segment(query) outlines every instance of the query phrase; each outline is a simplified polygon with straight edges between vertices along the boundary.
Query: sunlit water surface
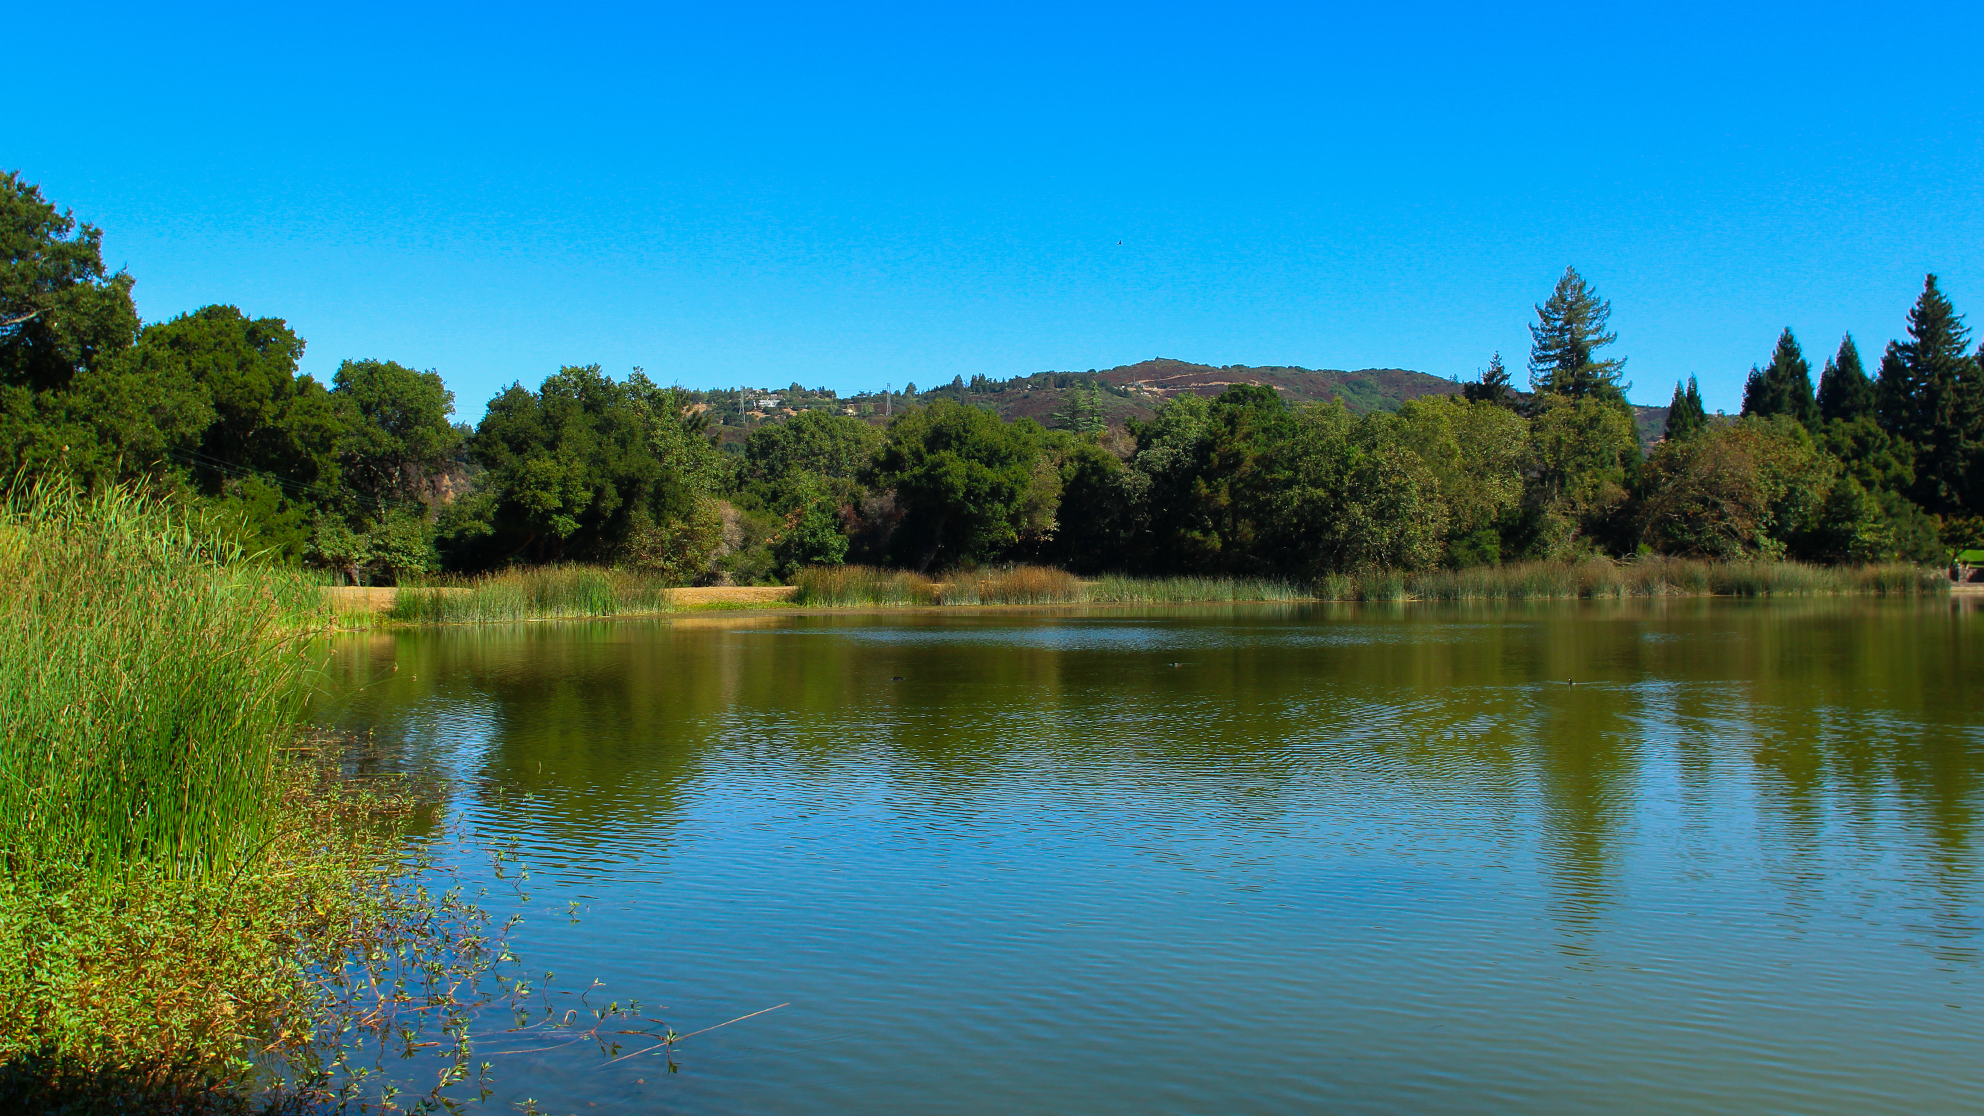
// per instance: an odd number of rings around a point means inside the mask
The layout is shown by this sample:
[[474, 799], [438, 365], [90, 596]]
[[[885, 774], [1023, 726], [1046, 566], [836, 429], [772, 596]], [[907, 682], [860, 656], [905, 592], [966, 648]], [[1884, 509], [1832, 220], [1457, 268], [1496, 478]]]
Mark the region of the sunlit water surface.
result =
[[683, 1042], [674, 1076], [652, 1055], [608, 1065], [593, 1047], [496, 1057], [496, 1110], [534, 1096], [551, 1112], [826, 1113], [1976, 1112], [1984, 1079], [1978, 834], [1984, 731], [1979, 620], [1962, 604], [1845, 600], [1762, 604], [1692, 601], [1498, 608], [1302, 606], [717, 617], [393, 631], [335, 643], [323, 719], [374, 731], [406, 760], [455, 776], [451, 810], [485, 841], [514, 842], [534, 873], [517, 950], [568, 987], [603, 981], [597, 1000], [638, 997], [681, 1033], [786, 1005]]

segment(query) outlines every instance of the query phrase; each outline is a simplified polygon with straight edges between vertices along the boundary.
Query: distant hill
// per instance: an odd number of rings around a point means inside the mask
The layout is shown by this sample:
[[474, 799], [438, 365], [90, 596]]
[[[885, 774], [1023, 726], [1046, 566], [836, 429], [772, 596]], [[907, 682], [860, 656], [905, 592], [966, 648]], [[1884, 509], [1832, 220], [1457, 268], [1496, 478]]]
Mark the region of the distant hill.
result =
[[1664, 406], [1657, 407], [1634, 405], [1637, 432], [1643, 449], [1650, 449], [1653, 444], [1663, 438], [1670, 407]]
[[[880, 423], [891, 410], [945, 399], [986, 408], [1009, 420], [1029, 417], [1052, 428], [1068, 410], [1072, 391], [1092, 387], [1102, 416], [1110, 425], [1120, 427], [1129, 419], [1149, 420], [1164, 401], [1188, 393], [1212, 398], [1235, 384], [1271, 387], [1290, 405], [1339, 399], [1354, 414], [1395, 410], [1406, 400], [1427, 396], [1461, 394], [1460, 383], [1420, 372], [1390, 368], [1347, 371], [1281, 366], [1213, 366], [1157, 357], [1134, 364], [1084, 372], [1041, 372], [998, 381], [982, 376], [885, 398], [878, 392], [842, 397], [824, 389], [808, 390], [795, 383], [785, 390], [749, 389], [692, 393], [710, 407], [713, 425], [727, 442], [742, 440], [752, 425], [811, 409], [858, 415]], [[1661, 437], [1668, 408], [1634, 407], [1643, 446]]]
[[1317, 370], [1284, 366], [1212, 366], [1158, 357], [1135, 364], [1085, 372], [1048, 372], [999, 381], [976, 379], [916, 393], [919, 404], [946, 397], [991, 408], [1010, 420], [1028, 416], [1051, 426], [1068, 405], [1068, 392], [1086, 381], [1102, 389], [1099, 401], [1106, 419], [1115, 426], [1130, 418], [1149, 419], [1164, 401], [1185, 393], [1214, 397], [1236, 383], [1274, 388], [1288, 404], [1340, 399], [1353, 413], [1395, 409], [1405, 400], [1422, 396], [1459, 394], [1460, 385], [1450, 380], [1403, 369]]

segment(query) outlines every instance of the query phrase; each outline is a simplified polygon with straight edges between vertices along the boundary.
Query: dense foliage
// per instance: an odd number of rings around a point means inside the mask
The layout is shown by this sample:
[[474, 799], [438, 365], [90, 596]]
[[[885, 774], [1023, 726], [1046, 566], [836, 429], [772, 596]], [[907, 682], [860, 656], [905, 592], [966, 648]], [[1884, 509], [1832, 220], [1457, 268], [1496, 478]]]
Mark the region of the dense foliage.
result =
[[[1430, 396], [1355, 415], [1341, 402], [1288, 406], [1273, 387], [1237, 383], [1216, 397], [1173, 395], [1148, 419], [1111, 427], [1099, 402], [1125, 390], [1080, 373], [1041, 374], [1004, 384], [980, 378], [842, 400], [824, 388], [683, 390], [576, 366], [497, 394], [474, 429], [450, 424], [454, 398], [438, 375], [385, 360], [345, 360], [327, 387], [297, 370], [304, 343], [280, 320], [213, 305], [158, 324], [138, 322], [128, 276], [105, 271], [99, 231], [58, 210], [15, 174], [0, 179], [0, 450], [16, 472], [68, 475], [90, 485], [137, 480], [276, 561], [320, 565], [356, 582], [572, 561], [624, 567], [680, 582], [788, 580], [805, 567], [855, 561], [929, 571], [1002, 562], [1046, 562], [1076, 571], [1287, 579], [1373, 569], [1414, 570], [1637, 553], [1836, 562], [1937, 561], [1984, 533], [1984, 379], [1964, 322], [1931, 277], [1872, 379], [1849, 336], [1818, 378], [1789, 328], [1747, 380], [1741, 416], [1708, 415], [1694, 379], [1676, 385], [1662, 440], [1641, 445], [1606, 300], [1572, 268], [1535, 310], [1527, 393], [1516, 390], [1500, 356], [1457, 396]], [[1000, 418], [985, 403], [1010, 387], [1066, 393], [1049, 426]]]

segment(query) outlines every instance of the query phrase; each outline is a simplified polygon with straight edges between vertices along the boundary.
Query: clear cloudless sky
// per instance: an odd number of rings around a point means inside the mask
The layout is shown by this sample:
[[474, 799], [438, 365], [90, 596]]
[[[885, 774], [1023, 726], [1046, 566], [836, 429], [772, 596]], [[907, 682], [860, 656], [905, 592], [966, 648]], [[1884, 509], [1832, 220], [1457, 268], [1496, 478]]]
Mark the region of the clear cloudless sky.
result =
[[326, 380], [343, 358], [381, 357], [443, 373], [471, 421], [498, 388], [583, 362], [695, 387], [800, 383], [843, 390], [1111, 366], [1161, 355], [1200, 362], [1406, 368], [1468, 379], [1499, 349], [1521, 379], [1534, 306], [1572, 263], [1609, 299], [1635, 401], [1665, 404], [1677, 378], [1698, 374], [1710, 407], [1737, 410], [1743, 377], [1790, 325], [1817, 369], [1849, 329], [1872, 365], [1932, 270], [1961, 310], [1984, 311], [1983, 4], [1723, 4], [688, 5], [76, 4], [17, 10], [8, 68], [14, 108], [0, 118], [0, 161], [103, 230], [108, 261], [130, 270], [147, 321], [219, 302], [286, 319], [308, 342], [305, 369]]

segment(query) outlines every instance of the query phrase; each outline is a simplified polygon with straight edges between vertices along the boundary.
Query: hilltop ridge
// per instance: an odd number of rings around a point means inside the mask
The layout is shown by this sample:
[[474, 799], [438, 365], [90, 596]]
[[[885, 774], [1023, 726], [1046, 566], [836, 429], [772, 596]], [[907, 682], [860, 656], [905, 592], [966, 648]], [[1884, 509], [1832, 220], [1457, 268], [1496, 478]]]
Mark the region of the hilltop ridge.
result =
[[[1461, 393], [1459, 382], [1412, 370], [1393, 368], [1342, 370], [1281, 366], [1211, 365], [1160, 357], [1125, 365], [1084, 371], [1047, 371], [998, 380], [983, 376], [955, 377], [949, 384], [919, 389], [912, 383], [899, 393], [867, 392], [846, 396], [824, 389], [806, 389], [796, 383], [785, 389], [728, 389], [690, 393], [711, 412], [712, 424], [726, 442], [741, 442], [752, 426], [806, 410], [824, 410], [882, 421], [892, 411], [945, 399], [989, 409], [1007, 420], [1030, 418], [1050, 427], [1062, 425], [1074, 392], [1088, 387], [1097, 417], [1118, 428], [1131, 419], [1148, 420], [1165, 401], [1187, 393], [1212, 398], [1236, 383], [1270, 387], [1291, 405], [1339, 400], [1354, 414], [1395, 410], [1408, 399]], [[1635, 406], [1642, 443], [1649, 444], [1660, 436], [1667, 408]]]

